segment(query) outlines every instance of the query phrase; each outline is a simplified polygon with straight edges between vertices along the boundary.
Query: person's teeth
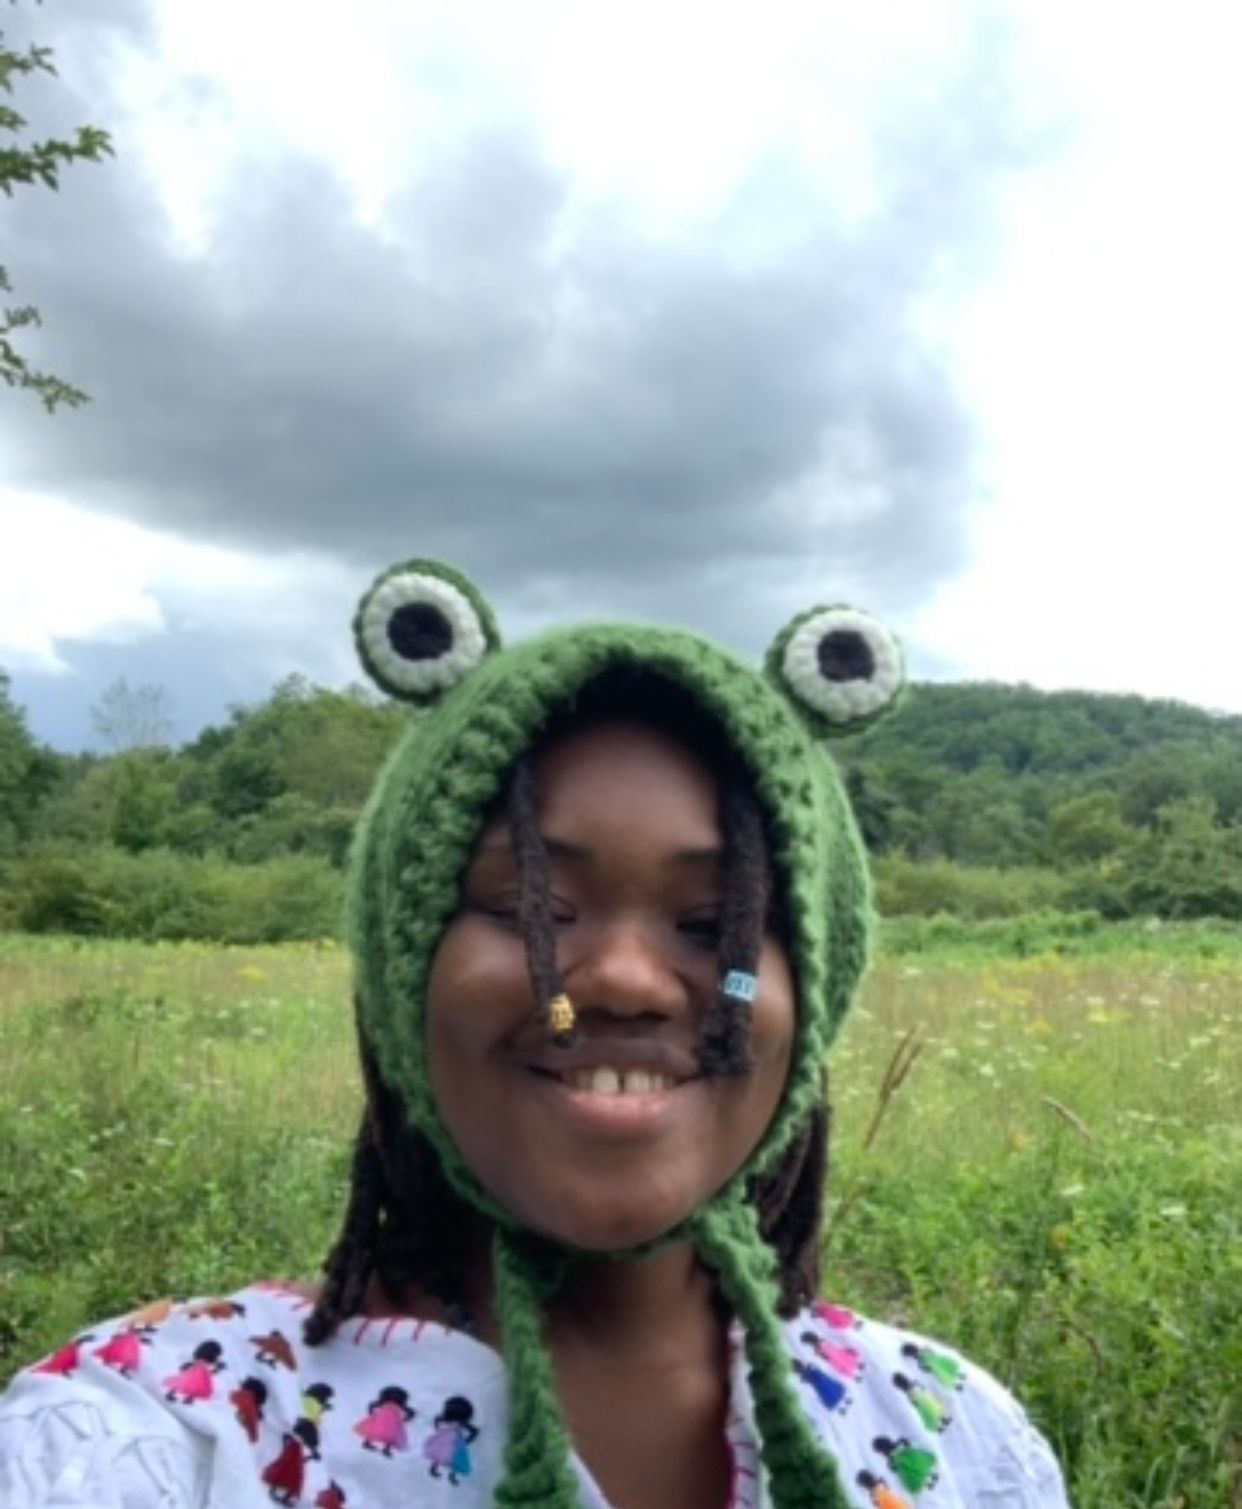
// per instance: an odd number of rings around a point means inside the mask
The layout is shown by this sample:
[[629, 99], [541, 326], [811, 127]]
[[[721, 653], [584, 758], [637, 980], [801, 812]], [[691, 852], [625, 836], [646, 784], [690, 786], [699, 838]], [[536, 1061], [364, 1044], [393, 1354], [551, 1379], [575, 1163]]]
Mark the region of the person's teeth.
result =
[[592, 1072], [590, 1088], [595, 1094], [614, 1095], [621, 1093], [622, 1086], [620, 1077], [616, 1071], [610, 1068], [597, 1068]]
[[639, 1095], [665, 1092], [673, 1087], [673, 1081], [662, 1073], [642, 1070], [619, 1071], [610, 1067], [580, 1070], [568, 1076], [568, 1081], [575, 1090], [604, 1095], [634, 1094]]

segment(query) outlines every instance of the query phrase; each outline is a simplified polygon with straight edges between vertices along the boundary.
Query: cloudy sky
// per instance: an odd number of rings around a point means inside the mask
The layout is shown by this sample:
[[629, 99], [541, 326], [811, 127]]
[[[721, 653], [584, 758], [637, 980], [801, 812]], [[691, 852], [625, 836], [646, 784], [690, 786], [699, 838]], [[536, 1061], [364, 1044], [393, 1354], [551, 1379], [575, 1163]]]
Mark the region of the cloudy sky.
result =
[[353, 603], [378, 569], [415, 553], [453, 560], [488, 591], [511, 638], [564, 618], [631, 616], [682, 621], [757, 655], [789, 616], [815, 601], [852, 601], [884, 616], [907, 643], [915, 674], [1137, 691], [1242, 711], [1237, 659], [1242, 473], [1236, 441], [1242, 228], [1236, 209], [1238, 12], [1214, 0], [1141, 8], [1107, 0], [921, 0], [875, 6], [804, 0], [725, 8], [707, 1], [355, 0], [346, 14], [281, 0], [21, 2], [3, 15], [7, 39], [54, 45], [61, 78], [21, 89], [20, 105], [42, 131], [90, 120], [113, 131], [116, 160], [70, 171], [58, 196], [31, 189], [0, 205], [0, 251], [19, 298], [42, 306], [46, 324], [29, 354], [94, 394], [91, 406], [49, 418], [28, 397], [0, 390], [0, 658], [37, 734], [66, 749], [90, 741], [89, 706], [115, 677], [166, 687], [183, 738], [294, 669], [332, 685], [354, 677], [347, 625]]

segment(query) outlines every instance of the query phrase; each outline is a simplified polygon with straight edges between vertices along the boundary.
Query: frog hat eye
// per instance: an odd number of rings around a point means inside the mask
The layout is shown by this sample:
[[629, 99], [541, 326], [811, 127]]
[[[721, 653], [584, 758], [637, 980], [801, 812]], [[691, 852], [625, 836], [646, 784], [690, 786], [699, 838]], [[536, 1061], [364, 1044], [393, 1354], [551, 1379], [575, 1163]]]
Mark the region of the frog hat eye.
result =
[[494, 617], [486, 601], [467, 578], [435, 561], [413, 560], [393, 568], [378, 579], [362, 599], [353, 624], [361, 662], [374, 681], [391, 696], [418, 704], [428, 704], [469, 674], [500, 642]]
[[861, 611], [846, 607], [815, 608], [795, 619], [777, 639], [768, 655], [768, 673], [805, 709], [826, 725], [825, 732], [857, 728], [892, 707], [904, 683], [903, 657], [897, 640], [880, 621]]

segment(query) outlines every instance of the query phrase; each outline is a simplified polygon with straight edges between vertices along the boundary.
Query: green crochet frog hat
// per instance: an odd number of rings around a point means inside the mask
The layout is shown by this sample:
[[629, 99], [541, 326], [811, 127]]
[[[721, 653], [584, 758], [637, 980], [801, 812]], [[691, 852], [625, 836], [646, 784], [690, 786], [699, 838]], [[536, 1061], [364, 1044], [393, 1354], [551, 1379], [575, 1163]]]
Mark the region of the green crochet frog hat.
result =
[[775, 1257], [763, 1240], [745, 1185], [781, 1157], [822, 1096], [826, 1053], [853, 996], [866, 961], [870, 928], [869, 883], [863, 847], [824, 739], [864, 726], [892, 706], [903, 682], [901, 652], [889, 632], [869, 615], [844, 607], [811, 607], [780, 630], [759, 671], [693, 633], [659, 627], [601, 624], [554, 630], [514, 647], [502, 648], [495, 616], [477, 588], [462, 574], [433, 560], [410, 560], [379, 576], [358, 607], [353, 628], [363, 665], [382, 689], [418, 710], [378, 780], [356, 836], [350, 882], [349, 927], [355, 962], [360, 1032], [413, 1125], [431, 1141], [455, 1190], [493, 1222], [497, 1305], [511, 1382], [512, 1420], [499, 1504], [575, 1508], [580, 1500], [542, 1333], [541, 1303], [556, 1280], [536, 1261], [520, 1227], [469, 1170], [439, 1117], [426, 1066], [424, 1001], [432, 957], [459, 903], [459, 888], [487, 813], [505, 789], [515, 764], [585, 689], [616, 671], [641, 671], [677, 688], [711, 722], [750, 775], [766, 820], [773, 869], [784, 900], [797, 990], [797, 1029], [790, 1075], [776, 1115], [745, 1167], [669, 1238], [690, 1238], [743, 1324], [765, 1466], [779, 1507], [845, 1505], [835, 1465], [813, 1438], [794, 1388], [776, 1310]]

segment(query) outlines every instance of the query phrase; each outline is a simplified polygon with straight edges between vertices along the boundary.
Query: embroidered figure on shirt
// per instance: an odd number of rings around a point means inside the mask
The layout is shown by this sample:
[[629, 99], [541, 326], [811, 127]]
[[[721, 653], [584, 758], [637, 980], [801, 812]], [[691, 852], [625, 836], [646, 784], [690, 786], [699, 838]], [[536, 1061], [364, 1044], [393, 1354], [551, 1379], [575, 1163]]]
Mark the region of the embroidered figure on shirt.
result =
[[344, 1491], [333, 1479], [327, 1488], [322, 1490], [317, 1496], [314, 1502], [314, 1509], [346, 1509], [347, 1501]]
[[856, 1348], [827, 1341], [808, 1331], [803, 1333], [800, 1338], [803, 1343], [813, 1348], [819, 1357], [824, 1361], [840, 1376], [852, 1382], [860, 1380], [865, 1368], [865, 1362]]
[[408, 1434], [405, 1424], [415, 1418], [416, 1412], [408, 1403], [408, 1395], [406, 1389], [396, 1386], [386, 1386], [368, 1406], [368, 1413], [363, 1420], [354, 1425], [353, 1430], [362, 1438], [364, 1450], [381, 1451], [385, 1457], [391, 1457], [393, 1452], [408, 1450]]
[[850, 1406], [851, 1400], [847, 1390], [841, 1382], [823, 1370], [811, 1364], [795, 1360], [793, 1366], [797, 1375], [812, 1387], [821, 1402], [830, 1412], [844, 1414]]
[[61, 1376], [70, 1376], [81, 1363], [81, 1349], [87, 1343], [95, 1339], [93, 1332], [79, 1337], [62, 1347], [44, 1361], [30, 1369], [31, 1373]]
[[274, 1330], [267, 1335], [250, 1337], [250, 1343], [256, 1347], [256, 1360], [260, 1363], [276, 1368], [283, 1367], [291, 1371], [296, 1371], [296, 1357], [289, 1342], [279, 1330]]
[[923, 1386], [901, 1373], [895, 1373], [892, 1378], [894, 1385], [906, 1394], [925, 1427], [932, 1432], [943, 1432], [952, 1421], [952, 1414], [947, 1404]]
[[857, 1474], [856, 1481], [863, 1489], [876, 1509], [913, 1509], [908, 1500], [890, 1488], [885, 1480], [865, 1470]]
[[127, 1378], [131, 1378], [141, 1364], [143, 1346], [149, 1346], [155, 1327], [147, 1325], [129, 1326], [114, 1335], [102, 1346], [94, 1350], [93, 1355], [98, 1358], [106, 1365]]
[[214, 1394], [214, 1375], [223, 1369], [222, 1348], [218, 1341], [208, 1340], [196, 1347], [190, 1359], [177, 1374], [164, 1380], [165, 1396], [168, 1400], [189, 1403], [199, 1400], [210, 1400]]
[[218, 1321], [228, 1321], [245, 1315], [245, 1306], [235, 1301], [226, 1299], [210, 1299], [185, 1306], [184, 1314], [190, 1319], [208, 1318]]
[[263, 1420], [263, 1408], [269, 1395], [266, 1382], [253, 1376], [247, 1376], [240, 1386], [229, 1394], [228, 1399], [234, 1408], [235, 1416], [252, 1444], [256, 1444], [259, 1437], [259, 1428]]
[[889, 1466], [896, 1474], [906, 1489], [915, 1494], [934, 1487], [938, 1479], [938, 1467], [936, 1455], [929, 1450], [912, 1445], [907, 1438], [901, 1437], [895, 1441], [885, 1437], [873, 1439], [872, 1448], [884, 1456]]
[[850, 1309], [824, 1301], [814, 1301], [810, 1307], [812, 1314], [832, 1329], [840, 1331], [848, 1331], [861, 1328], [863, 1319]]
[[479, 1428], [473, 1424], [474, 1407], [469, 1400], [459, 1395], [447, 1399], [440, 1413], [435, 1417], [433, 1434], [423, 1444], [423, 1454], [430, 1464], [430, 1476], [439, 1477], [442, 1469], [447, 1470], [449, 1483], [456, 1485], [471, 1473], [472, 1463], [469, 1448], [479, 1433]]
[[133, 1312], [125, 1317], [126, 1326], [144, 1329], [161, 1326], [170, 1316], [174, 1308], [174, 1301], [170, 1298], [164, 1298], [153, 1302]]
[[963, 1389], [966, 1379], [966, 1370], [959, 1361], [926, 1345], [907, 1342], [901, 1348], [902, 1355], [907, 1356], [916, 1361], [921, 1369], [930, 1374], [937, 1383], [948, 1389]]
[[324, 1383], [316, 1383], [307, 1388], [302, 1397], [301, 1404], [303, 1416], [318, 1424], [325, 1413], [331, 1409], [331, 1401], [334, 1396], [334, 1390], [331, 1385]]
[[262, 1481], [268, 1485], [270, 1497], [278, 1503], [291, 1506], [298, 1501], [304, 1487], [306, 1462], [320, 1459], [318, 1430], [314, 1424], [304, 1418], [298, 1418], [290, 1432], [283, 1433], [280, 1454], [261, 1472]]

